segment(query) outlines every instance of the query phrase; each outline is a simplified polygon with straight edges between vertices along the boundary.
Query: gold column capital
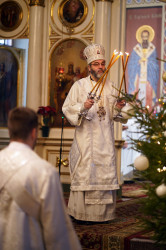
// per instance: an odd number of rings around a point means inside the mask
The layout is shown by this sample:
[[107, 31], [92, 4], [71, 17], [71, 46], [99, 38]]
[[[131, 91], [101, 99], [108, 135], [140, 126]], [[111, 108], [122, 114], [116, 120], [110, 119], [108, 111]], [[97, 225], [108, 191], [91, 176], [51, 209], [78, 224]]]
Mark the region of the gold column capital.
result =
[[99, 1], [104, 2], [109, 2], [113, 3], [114, 0], [96, 0], [96, 2], [101, 2]]
[[29, 6], [40, 6], [45, 7], [45, 0], [29, 0]]

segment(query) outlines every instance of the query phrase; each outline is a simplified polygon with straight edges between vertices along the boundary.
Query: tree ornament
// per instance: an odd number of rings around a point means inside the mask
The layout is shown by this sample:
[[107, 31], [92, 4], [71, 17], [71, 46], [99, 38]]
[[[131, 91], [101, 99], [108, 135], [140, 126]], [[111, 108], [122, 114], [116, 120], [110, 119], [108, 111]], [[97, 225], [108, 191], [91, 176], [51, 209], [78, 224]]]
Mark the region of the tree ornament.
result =
[[146, 170], [149, 166], [149, 161], [147, 157], [143, 155], [141, 155], [137, 157], [134, 162], [134, 166], [137, 170], [141, 171]]
[[166, 186], [164, 183], [162, 184], [156, 188], [156, 192], [157, 196], [161, 197], [166, 196]]
[[162, 77], [163, 81], [166, 82], [166, 71], [164, 71]]
[[124, 119], [131, 119], [134, 114], [134, 110], [133, 106], [129, 103], [128, 103], [121, 109], [121, 113]]
[[158, 136], [154, 135], [153, 136], [152, 134], [151, 139], [155, 140], [159, 138]]
[[162, 123], [162, 127], [166, 129], [166, 122], [163, 121]]

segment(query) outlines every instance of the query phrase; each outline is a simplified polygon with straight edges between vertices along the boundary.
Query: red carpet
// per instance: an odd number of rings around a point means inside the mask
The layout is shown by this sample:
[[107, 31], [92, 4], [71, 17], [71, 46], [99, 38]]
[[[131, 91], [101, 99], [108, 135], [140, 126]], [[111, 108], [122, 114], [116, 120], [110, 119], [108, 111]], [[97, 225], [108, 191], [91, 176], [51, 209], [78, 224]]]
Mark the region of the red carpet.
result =
[[[142, 191], [141, 185], [131, 184], [125, 184], [122, 188], [122, 197], [117, 201], [116, 212], [116, 219], [108, 224], [83, 225], [73, 222], [74, 227], [81, 243], [83, 250], [92, 250], [90, 249], [99, 250], [123, 250], [121, 249], [128, 250], [157, 250], [157, 248], [153, 248], [155, 243], [150, 242], [148, 246], [150, 248], [144, 248], [147, 244], [147, 242], [150, 237], [146, 231], [141, 227], [141, 223], [140, 219], [141, 215], [139, 211], [140, 204], [142, 199], [146, 199], [145, 195]], [[67, 204], [68, 198], [69, 193], [63, 193]], [[145, 240], [147, 241], [141, 245], [141, 242]], [[124, 197], [131, 197], [129, 198], [122, 198]]]
[[141, 197], [145, 197], [146, 195], [146, 193], [141, 184], [142, 183], [133, 183], [129, 184], [123, 184], [122, 187], [122, 197], [128, 197], [132, 198]]
[[139, 212], [140, 200], [145, 198], [134, 199], [130, 200], [117, 202], [117, 207], [116, 212], [117, 218], [108, 224], [83, 225], [78, 224], [74, 222], [74, 226], [82, 246], [84, 250], [94, 249], [98, 250], [107, 249], [112, 250], [129, 249], [131, 248], [127, 248], [131, 240], [126, 240], [132, 235], [136, 235], [142, 232], [141, 224], [138, 218], [136, 218], [140, 216]]
[[[122, 197], [117, 201], [116, 212], [116, 219], [108, 224], [104, 223], [100, 224], [88, 225], [84, 225], [73, 222], [74, 227], [79, 238], [83, 250], [145, 250], [161, 250], [155, 246], [153, 241], [150, 240], [152, 233], [145, 231], [140, 220], [141, 216], [139, 209], [141, 205], [141, 200], [146, 198], [145, 192], [143, 190], [141, 185], [133, 183], [135, 184], [127, 184], [123, 185], [121, 189]], [[69, 193], [63, 193], [67, 204], [68, 200]], [[131, 197], [129, 198], [122, 198], [124, 197]]]

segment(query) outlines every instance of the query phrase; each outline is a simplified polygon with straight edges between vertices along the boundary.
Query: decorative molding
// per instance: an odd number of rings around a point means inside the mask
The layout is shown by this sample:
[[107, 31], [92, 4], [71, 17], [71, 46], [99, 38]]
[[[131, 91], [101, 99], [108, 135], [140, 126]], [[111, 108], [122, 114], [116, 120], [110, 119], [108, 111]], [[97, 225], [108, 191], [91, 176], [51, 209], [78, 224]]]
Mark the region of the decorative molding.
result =
[[54, 30], [51, 26], [50, 24], [49, 26], [49, 34], [50, 38], [52, 36], [56, 37], [54, 36], [58, 36], [59, 37], [61, 35], [54, 31]]
[[45, 7], [45, 0], [30, 0], [29, 2], [29, 6], [40, 6]]
[[27, 28], [24, 32], [19, 38], [29, 38], [29, 27], [27, 27]]
[[84, 37], [82, 36], [83, 39], [88, 41], [88, 43], [91, 42], [93, 43], [94, 41], [94, 37], [90, 36], [92, 37]]
[[126, 0], [126, 8], [142, 7], [154, 7], [159, 5], [160, 6], [164, 5], [165, 4], [158, 0]]
[[96, 2], [109, 2], [113, 3], [115, 1], [113, 0], [96, 0]]
[[85, 35], [94, 35], [94, 22], [93, 22], [89, 29], [84, 33], [82, 34]]
[[[2, 36], [4, 39], [15, 39], [24, 38], [21, 36], [26, 34], [24, 33], [28, 30], [27, 29], [30, 30], [29, 29], [25, 27], [24, 27], [24, 29], [20, 31], [20, 32], [15, 35], [16, 34], [10, 35], [9, 31], [8, 33], [7, 31], [6, 34]], [[25, 32], [24, 30], [26, 28]]]
[[75, 30], [75, 29], [71, 27], [67, 27], [66, 25], [67, 34], [68, 32], [69, 35], [74, 34]]
[[61, 39], [60, 37], [58, 38], [51, 38], [49, 41], [49, 51], [50, 51], [54, 44]]

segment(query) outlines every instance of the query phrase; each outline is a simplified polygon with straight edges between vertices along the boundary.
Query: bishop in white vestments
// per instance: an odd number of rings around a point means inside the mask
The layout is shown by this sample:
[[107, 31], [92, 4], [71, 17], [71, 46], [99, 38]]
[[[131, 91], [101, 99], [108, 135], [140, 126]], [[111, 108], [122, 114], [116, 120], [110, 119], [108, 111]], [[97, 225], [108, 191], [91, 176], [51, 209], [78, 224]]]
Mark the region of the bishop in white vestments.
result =
[[[87, 60], [90, 75], [87, 77], [76, 81], [71, 88], [62, 108], [64, 114], [70, 123], [75, 126], [75, 133], [73, 143], [70, 152], [69, 160], [71, 179], [71, 189], [68, 206], [68, 213], [77, 220], [85, 221], [102, 222], [109, 221], [115, 218], [116, 192], [119, 187], [117, 177], [114, 137], [114, 123], [113, 119], [114, 107], [116, 100], [116, 92], [110, 81], [106, 80], [99, 102], [95, 102], [92, 98], [88, 98], [88, 94], [103, 74], [105, 70], [105, 51], [102, 45], [96, 44], [92, 44], [85, 48], [84, 53]], [[98, 95], [101, 90], [100, 86], [96, 95]]]

